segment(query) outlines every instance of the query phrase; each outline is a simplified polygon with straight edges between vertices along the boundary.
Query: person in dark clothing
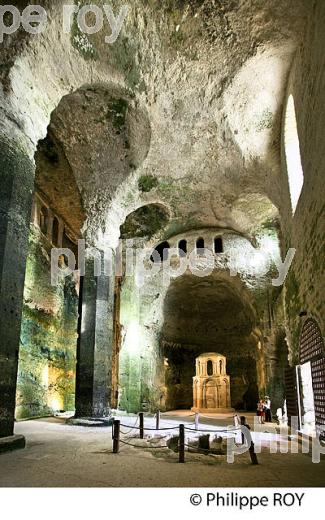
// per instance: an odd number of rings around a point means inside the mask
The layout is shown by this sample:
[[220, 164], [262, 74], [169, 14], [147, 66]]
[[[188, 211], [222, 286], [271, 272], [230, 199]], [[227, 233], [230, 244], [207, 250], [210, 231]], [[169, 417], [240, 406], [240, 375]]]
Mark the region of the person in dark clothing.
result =
[[265, 422], [272, 422], [271, 407], [271, 401], [269, 396], [265, 396], [264, 402], [265, 416]]

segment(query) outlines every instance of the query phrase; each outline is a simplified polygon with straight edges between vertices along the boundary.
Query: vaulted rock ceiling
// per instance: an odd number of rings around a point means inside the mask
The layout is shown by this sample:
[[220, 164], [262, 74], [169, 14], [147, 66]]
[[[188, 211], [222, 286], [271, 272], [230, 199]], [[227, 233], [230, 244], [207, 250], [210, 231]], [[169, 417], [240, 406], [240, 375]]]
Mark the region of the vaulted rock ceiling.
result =
[[[76, 181], [86, 216], [86, 225], [93, 234], [119, 236], [119, 229], [129, 214], [145, 204], [158, 203], [165, 205], [171, 216], [168, 226], [160, 235], [201, 227], [219, 227], [253, 235], [265, 221], [277, 221], [280, 198], [280, 129], [286, 82], [294, 53], [304, 34], [305, 18], [311, 3], [300, 0], [277, 1], [243, 0], [152, 1], [134, 0], [116, 44], [107, 45], [103, 38], [110, 30], [107, 25], [99, 34], [85, 36], [88, 45], [82, 47], [76, 33], [61, 35], [55, 46], [51, 44], [57, 26], [62, 23], [62, 2], [46, 2], [51, 12], [51, 28], [37, 39], [26, 37], [24, 47], [14, 37], [6, 50], [6, 55], [11, 52], [14, 65], [8, 76], [9, 96], [3, 110], [9, 110], [10, 96], [25, 88], [26, 108], [12, 104], [11, 108], [32, 139], [44, 132], [45, 113], [53, 112], [48, 132], [58, 144]], [[37, 181], [46, 193], [46, 167], [39, 165]], [[142, 191], [141, 181], [149, 177], [156, 180], [151, 190]], [[45, 78], [52, 76], [52, 88], [43, 88]], [[33, 103], [40, 108], [37, 113], [27, 110]], [[116, 12], [123, 2], [116, 1]]]

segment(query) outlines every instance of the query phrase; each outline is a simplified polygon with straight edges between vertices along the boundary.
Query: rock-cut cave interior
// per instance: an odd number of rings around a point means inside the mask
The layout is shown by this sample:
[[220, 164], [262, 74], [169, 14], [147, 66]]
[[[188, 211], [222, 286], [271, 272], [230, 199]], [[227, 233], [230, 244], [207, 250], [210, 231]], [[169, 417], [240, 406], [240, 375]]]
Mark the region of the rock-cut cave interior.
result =
[[[234, 417], [244, 416], [252, 427], [262, 399], [270, 415], [270, 427], [292, 427], [292, 418], [297, 416], [297, 436], [322, 437], [325, 426], [324, 216], [325, 140], [325, 1], [321, 0], [132, 0], [115, 43], [104, 42], [109, 26], [94, 34], [83, 32], [75, 13], [69, 31], [62, 31], [63, 0], [40, 2], [48, 13], [47, 29], [34, 35], [22, 29], [4, 35], [0, 55], [0, 486], [113, 486], [189, 486], [193, 482], [189, 463], [182, 474], [174, 474], [167, 459], [178, 454], [169, 449], [160, 458], [124, 445], [128, 457], [121, 470], [117, 459], [105, 461], [105, 449], [111, 450], [110, 430], [113, 419], [122, 418], [131, 428], [140, 413], [153, 429], [159, 412], [161, 426], [201, 420], [203, 429], [234, 424]], [[308, 485], [324, 484], [325, 463], [311, 464], [306, 456], [261, 452], [261, 476], [246, 475], [250, 486], [291, 484]], [[197, 454], [197, 485], [239, 485], [248, 465], [236, 474], [226, 467], [222, 479], [204, 455]], [[62, 448], [66, 462], [56, 464], [50, 476], [45, 477], [48, 457], [59, 457]], [[29, 453], [37, 461], [31, 468], [24, 461]], [[73, 446], [79, 449], [79, 462], [72, 461]], [[23, 0], [15, 3], [21, 12], [29, 3]], [[94, 12], [88, 11], [87, 24], [94, 24]], [[125, 2], [116, 0], [113, 7], [117, 12]], [[75, 479], [68, 468], [75, 463]], [[150, 455], [153, 470], [145, 466]]]

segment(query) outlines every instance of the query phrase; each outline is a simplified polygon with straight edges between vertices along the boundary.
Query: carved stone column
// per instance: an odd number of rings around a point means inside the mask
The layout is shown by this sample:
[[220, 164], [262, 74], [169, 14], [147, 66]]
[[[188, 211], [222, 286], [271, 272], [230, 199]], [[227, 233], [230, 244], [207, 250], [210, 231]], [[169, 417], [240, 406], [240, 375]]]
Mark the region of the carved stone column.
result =
[[[12, 141], [0, 136], [0, 173], [1, 177], [0, 188], [0, 438], [12, 436], [14, 432], [14, 420], [21, 323], [26, 263], [28, 248], [28, 241], [30, 225], [35, 168], [34, 164], [26, 145], [24, 135], [20, 140]], [[21, 448], [24, 444], [24, 440], [20, 438], [7, 441], [12, 448], [15, 441]]]
[[112, 356], [113, 334], [114, 278], [103, 274], [99, 276], [94, 276], [94, 265], [92, 260], [86, 260], [86, 268], [80, 289], [80, 316], [79, 323], [80, 327], [77, 354], [76, 395], [76, 418], [94, 418], [103, 419], [110, 416], [110, 405], [112, 381]]

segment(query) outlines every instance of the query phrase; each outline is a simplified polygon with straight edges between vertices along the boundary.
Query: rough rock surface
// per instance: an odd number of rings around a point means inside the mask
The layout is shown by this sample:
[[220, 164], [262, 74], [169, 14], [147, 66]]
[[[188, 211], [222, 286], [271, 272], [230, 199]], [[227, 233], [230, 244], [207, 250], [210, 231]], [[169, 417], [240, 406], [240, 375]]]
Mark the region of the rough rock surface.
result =
[[[102, 249], [116, 245], [121, 233], [129, 239], [135, 227], [145, 246], [152, 248], [165, 239], [176, 247], [180, 238], [193, 243], [202, 234], [210, 241], [221, 235], [243, 261], [238, 277], [230, 280], [227, 261], [217, 259], [216, 278], [193, 282], [187, 275], [165, 287], [158, 275], [140, 289], [132, 277], [123, 281], [121, 297], [121, 328], [115, 323], [116, 340], [122, 348], [120, 359], [120, 406], [131, 410], [178, 405], [187, 406], [192, 358], [208, 344], [229, 355], [232, 368], [234, 403], [253, 404], [258, 392], [272, 391], [279, 406], [283, 401], [283, 370], [287, 363], [298, 362], [302, 310], [316, 319], [324, 336], [324, 289], [323, 274], [324, 204], [323, 193], [324, 90], [323, 86], [325, 9], [323, 0], [167, 0], [133, 0], [121, 33], [113, 45], [106, 44], [103, 37], [111, 31], [106, 23], [102, 32], [89, 36], [83, 35], [74, 18], [69, 35], [62, 31], [63, 0], [41, 2], [49, 12], [48, 26], [42, 34], [34, 37], [21, 31], [4, 39], [0, 55], [0, 128], [2, 163], [15, 156], [12, 174], [16, 191], [30, 201], [34, 158], [36, 163], [36, 186], [48, 197], [52, 210], [58, 212], [76, 234]], [[294, 216], [290, 202], [283, 119], [289, 94], [294, 96], [305, 185]], [[22, 342], [30, 325], [39, 324], [44, 311], [51, 313], [50, 328], [65, 298], [61, 291], [53, 295], [45, 278], [40, 279], [40, 286], [29, 295], [29, 275], [26, 284]], [[262, 276], [251, 276], [246, 261], [257, 249], [265, 260], [269, 246], [284, 258], [289, 246], [298, 249], [284, 288], [270, 287], [272, 269]], [[23, 236], [23, 221], [29, 210], [28, 203], [10, 205], [11, 183], [4, 182], [1, 210], [13, 224], [10, 228], [13, 238], [17, 229]], [[21, 351], [21, 363], [34, 352], [31, 341]], [[191, 359], [180, 378], [178, 371], [184, 356]], [[77, 313], [69, 308], [71, 330], [76, 323]], [[23, 253], [19, 261], [20, 281], [25, 267]], [[35, 272], [42, 271], [42, 261], [35, 258]], [[12, 239], [5, 240], [8, 261]], [[116, 0], [113, 6], [116, 13], [124, 1]], [[42, 381], [37, 367], [36, 386]], [[116, 379], [119, 362], [114, 360]], [[19, 314], [19, 303], [11, 312]], [[20, 234], [17, 243], [24, 250]], [[35, 317], [25, 315], [32, 308]]]

